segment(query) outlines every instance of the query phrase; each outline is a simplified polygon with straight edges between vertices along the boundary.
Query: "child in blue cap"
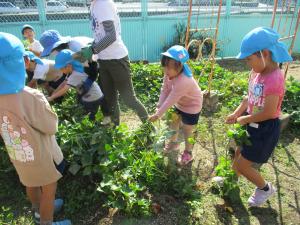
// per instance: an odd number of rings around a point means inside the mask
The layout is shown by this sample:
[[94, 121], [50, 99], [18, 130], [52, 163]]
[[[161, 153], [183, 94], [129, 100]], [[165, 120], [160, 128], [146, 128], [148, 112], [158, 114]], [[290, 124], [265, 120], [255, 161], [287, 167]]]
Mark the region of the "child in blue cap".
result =
[[42, 46], [39, 41], [35, 39], [35, 33], [34, 29], [31, 25], [27, 24], [26, 24], [24, 25], [23, 26], [21, 32], [24, 38], [23, 44], [26, 49], [27, 50], [32, 52], [37, 56], [39, 57], [43, 51], [44, 50]]
[[233, 163], [233, 168], [237, 174], [245, 177], [256, 186], [254, 193], [248, 200], [249, 206], [260, 206], [271, 196], [276, 192], [275, 187], [264, 179], [254, 165], [259, 164], [266, 163], [270, 157], [278, 141], [280, 132], [279, 117], [281, 113], [281, 105], [285, 92], [284, 77], [279, 67], [279, 63], [293, 61], [288, 52], [285, 44], [279, 41], [279, 34], [270, 28], [262, 27], [258, 27], [249, 32], [242, 40], [240, 52], [237, 57], [239, 59], [246, 59], [248, 66], [252, 69], [250, 74], [248, 96], [246, 96], [236, 110], [225, 119], [227, 124], [237, 123], [245, 125], [250, 136], [251, 145], [242, 145], [237, 149]]
[[32, 72], [33, 74], [32, 80], [28, 82], [27, 85], [28, 86], [32, 88], [36, 88], [38, 84], [39, 85], [40, 85], [47, 90], [48, 94], [51, 95], [55, 89], [57, 89], [65, 80], [66, 76], [59, 70], [54, 68], [54, 64], [55, 64], [54, 60], [42, 59], [39, 58], [29, 51], [26, 51], [24, 55], [24, 59], [25, 63], [26, 71]]
[[164, 80], [158, 104], [157, 109], [154, 115], [150, 116], [149, 120], [153, 122], [157, 120], [170, 108], [174, 106], [174, 109], [177, 116], [174, 116], [170, 126], [170, 128], [176, 132], [170, 139], [166, 145], [164, 151], [166, 152], [179, 147], [179, 143], [177, 142], [178, 132], [181, 122], [185, 140], [185, 149], [179, 160], [180, 165], [186, 165], [193, 160], [192, 153], [192, 149], [193, 145], [188, 141], [193, 135], [195, 127], [198, 122], [200, 113], [202, 107], [203, 97], [199, 85], [193, 77], [192, 72], [186, 62], [188, 61], [189, 55], [187, 51], [183, 46], [175, 45], [162, 54], [161, 64], [164, 71]]
[[56, 141], [55, 136], [57, 129], [57, 116], [52, 110], [45, 97], [38, 91], [25, 86], [25, 82], [24, 47], [20, 40], [11, 34], [0, 32], [0, 106], [1, 104], [0, 113], [0, 133], [3, 139], [10, 158], [18, 174], [20, 181], [26, 188], [27, 195], [32, 204], [35, 217], [41, 225], [68, 225], [72, 223], [68, 220], [53, 222], [53, 215], [55, 208], [58, 210], [62, 207], [62, 200], [55, 201], [55, 197], [57, 182], [62, 176], [63, 169], [65, 164], [61, 150]]
[[96, 82], [93, 82], [91, 88], [86, 92], [82, 92], [82, 84], [88, 76], [84, 71], [84, 69], [81, 63], [73, 59], [74, 52], [68, 49], [64, 49], [57, 54], [55, 59], [55, 63], [54, 67], [60, 71], [65, 74], [70, 74], [67, 78], [66, 85], [62, 86], [54, 91], [54, 92], [49, 98], [48, 96], [48, 101], [51, 101], [67, 93], [68, 90], [72, 87], [76, 88], [76, 90], [79, 96], [79, 100], [89, 115], [90, 119], [93, 120], [95, 119], [95, 115], [103, 101], [103, 94], [99, 86]]
[[[64, 49], [68, 49], [74, 52], [78, 52], [94, 40], [90, 38], [85, 36], [69, 37], [71, 36], [63, 36], [56, 30], [48, 30], [43, 32], [40, 38], [40, 42], [44, 48], [44, 50], [42, 53], [42, 57], [52, 55], [56, 56], [60, 51]], [[82, 84], [82, 92], [88, 92], [92, 86], [93, 82], [97, 80], [98, 76], [98, 65], [96, 61], [91, 60], [83, 62], [84, 71], [88, 76]], [[110, 123], [111, 119], [109, 111], [106, 103], [103, 98], [101, 106], [101, 110], [104, 116], [103, 120], [101, 124], [106, 125]]]

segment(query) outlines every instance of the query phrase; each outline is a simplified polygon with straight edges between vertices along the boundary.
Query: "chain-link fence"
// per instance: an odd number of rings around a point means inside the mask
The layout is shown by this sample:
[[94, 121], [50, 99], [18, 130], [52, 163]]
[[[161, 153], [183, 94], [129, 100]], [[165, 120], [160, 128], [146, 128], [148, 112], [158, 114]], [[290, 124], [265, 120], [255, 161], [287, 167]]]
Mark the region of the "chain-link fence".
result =
[[[114, 0], [120, 16], [122, 24], [122, 36], [129, 50], [131, 59], [135, 60], [144, 59], [151, 61], [157, 60], [163, 48], [173, 43], [175, 38], [179, 39], [182, 38], [185, 31], [184, 25], [186, 25], [189, 8], [189, 0]], [[44, 30], [51, 29], [57, 29], [62, 35], [79, 36], [92, 36], [89, 19], [90, 17], [89, 7], [92, 0], [0, 0], [0, 31], [12, 33], [22, 38], [21, 33], [21, 29], [23, 25], [29, 23], [35, 28], [37, 40]], [[255, 26], [270, 26], [274, 7], [274, 0], [223, 0], [221, 7], [221, 17], [218, 41], [220, 50], [218, 53], [220, 57], [232, 56], [237, 52], [240, 40], [245, 33]], [[220, 0], [193, 0], [191, 10], [191, 29], [200, 30], [204, 31], [204, 36], [212, 36], [213, 37]], [[290, 36], [293, 32], [297, 15], [296, 13], [300, 0], [278, 0], [274, 28], [278, 30], [283, 36]], [[295, 45], [297, 51], [300, 51], [299, 36]]]

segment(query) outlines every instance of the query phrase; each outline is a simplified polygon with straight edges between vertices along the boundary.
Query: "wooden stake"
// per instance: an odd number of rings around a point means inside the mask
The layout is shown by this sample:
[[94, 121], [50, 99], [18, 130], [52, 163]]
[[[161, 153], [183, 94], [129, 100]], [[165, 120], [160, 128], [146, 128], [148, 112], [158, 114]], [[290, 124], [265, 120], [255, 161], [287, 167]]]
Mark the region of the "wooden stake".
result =
[[192, 12], [192, 0], [189, 0], [189, 9], [188, 18], [187, 27], [185, 41], [185, 46], [186, 50], [189, 43], [189, 39], [190, 25], [191, 18]]
[[278, 2], [278, 0], [274, 0], [274, 5], [272, 17], [271, 28], [275, 27], [274, 26], [274, 25], [276, 14]]
[[212, 83], [212, 79], [214, 71], [215, 57], [216, 48], [217, 44], [218, 31], [219, 29], [220, 17], [222, 4], [222, 0], [220, 0], [219, 3], [218, 11], [218, 15], [217, 20], [215, 33], [214, 40], [212, 44], [213, 44], [211, 58], [212, 65], [211, 66], [211, 71], [209, 77], [208, 86], [208, 90], [209, 94], [210, 94]]
[[[298, 29], [300, 21], [300, 7], [298, 10], [298, 15], [296, 23], [296, 26], [294, 32], [293, 38], [289, 49], [289, 53], [292, 54], [293, 49], [295, 42]], [[289, 63], [287, 63], [284, 73], [284, 78], [286, 78], [289, 66]]]

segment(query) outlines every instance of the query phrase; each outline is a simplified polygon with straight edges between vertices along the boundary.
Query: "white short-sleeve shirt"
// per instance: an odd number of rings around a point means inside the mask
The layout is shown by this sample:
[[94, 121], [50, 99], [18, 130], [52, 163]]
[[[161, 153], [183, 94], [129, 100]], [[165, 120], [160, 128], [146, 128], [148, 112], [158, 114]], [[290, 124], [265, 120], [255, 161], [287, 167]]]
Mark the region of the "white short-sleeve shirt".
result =
[[105, 33], [103, 25], [103, 21], [107, 21], [109, 20], [114, 22], [114, 26], [116, 31], [116, 41], [115, 41], [105, 49], [98, 53], [98, 58], [104, 60], [115, 59], [119, 59], [124, 57], [128, 55], [128, 51], [121, 37], [121, 28], [120, 19], [117, 10], [116, 6], [112, 0], [94, 0], [91, 5], [91, 19], [93, 35], [96, 43], [100, 41], [105, 35]]
[[[77, 89], [75, 90], [78, 90], [87, 78], [88, 76], [87, 74], [78, 72], [77, 71], [73, 71], [71, 75], [67, 78], [67, 85], [68, 85]], [[82, 100], [88, 102], [90, 102], [98, 100], [103, 97], [103, 94], [99, 86], [96, 82], [93, 82], [92, 86], [91, 87], [87, 93], [82, 96]]]
[[38, 40], [34, 39], [35, 40], [31, 43], [30, 43], [28, 47], [32, 50], [36, 52], [37, 52], [41, 53], [43, 50], [44, 49]]

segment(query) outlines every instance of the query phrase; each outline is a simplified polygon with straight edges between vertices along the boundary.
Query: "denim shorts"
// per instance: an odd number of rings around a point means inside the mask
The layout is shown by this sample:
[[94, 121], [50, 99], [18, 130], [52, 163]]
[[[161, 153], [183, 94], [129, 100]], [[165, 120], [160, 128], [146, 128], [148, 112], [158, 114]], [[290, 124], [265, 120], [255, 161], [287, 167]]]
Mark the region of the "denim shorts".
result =
[[189, 125], [196, 125], [198, 122], [200, 114], [200, 112], [195, 114], [192, 114], [186, 113], [180, 110], [175, 107], [174, 106], [175, 112], [176, 113], [180, 115], [181, 115], [182, 121], [184, 124]]
[[278, 142], [280, 133], [280, 122], [278, 118], [272, 119], [256, 123], [251, 123], [247, 125], [247, 131], [250, 137], [251, 145], [243, 145], [241, 148], [241, 155], [248, 160], [255, 163], [266, 163], [270, 157], [276, 146]]

